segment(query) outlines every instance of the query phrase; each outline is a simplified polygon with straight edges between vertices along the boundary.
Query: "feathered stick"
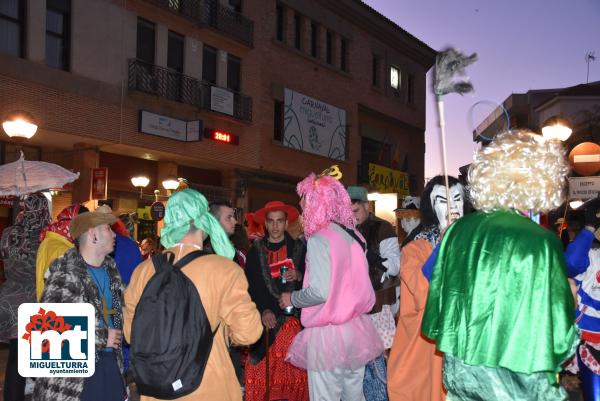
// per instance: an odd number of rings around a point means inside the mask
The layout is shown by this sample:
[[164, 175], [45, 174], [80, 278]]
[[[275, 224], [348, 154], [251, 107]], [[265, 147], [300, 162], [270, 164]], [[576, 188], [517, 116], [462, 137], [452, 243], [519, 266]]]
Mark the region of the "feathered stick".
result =
[[469, 56], [465, 55], [453, 48], [448, 48], [439, 52], [436, 58], [433, 85], [433, 89], [436, 99], [442, 145], [443, 173], [445, 180], [448, 210], [447, 218], [449, 227], [451, 222], [450, 217], [451, 201], [449, 187], [447, 167], [446, 134], [445, 136], [444, 94], [455, 93], [462, 94], [470, 92], [474, 89], [471, 83], [466, 80], [454, 80], [455, 76], [465, 76], [465, 67], [473, 63], [477, 60], [476, 52]]

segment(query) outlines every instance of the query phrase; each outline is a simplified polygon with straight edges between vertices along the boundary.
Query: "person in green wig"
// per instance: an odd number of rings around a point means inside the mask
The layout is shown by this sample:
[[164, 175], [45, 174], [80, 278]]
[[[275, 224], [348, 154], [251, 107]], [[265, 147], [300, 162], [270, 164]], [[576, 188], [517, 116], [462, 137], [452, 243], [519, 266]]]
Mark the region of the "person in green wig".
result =
[[540, 136], [526, 131], [509, 131], [497, 136], [494, 141], [477, 152], [469, 171], [470, 197], [477, 212], [465, 216], [450, 226], [443, 237], [433, 267], [428, 298], [421, 328], [424, 335], [435, 341], [437, 349], [444, 353], [444, 384], [448, 391], [447, 399], [451, 401], [565, 400], [568, 394], [557, 384], [556, 375], [561, 369], [561, 364], [574, 353], [578, 338], [573, 319], [574, 302], [568, 281], [562, 246], [558, 237], [528, 218], [542, 211], [547, 211], [562, 205], [568, 167], [562, 145], [559, 141], [546, 141]]
[[227, 235], [218, 221], [209, 211], [208, 202], [206, 198], [200, 193], [192, 189], [184, 189], [171, 196], [166, 207], [164, 220], [165, 225], [161, 232], [161, 243], [166, 248], [170, 248], [176, 245], [190, 229], [191, 225], [202, 231], [204, 237], [209, 236], [211, 245], [215, 253], [232, 260], [235, 254], [235, 250]]
[[[161, 232], [161, 242], [167, 250], [175, 255], [174, 263], [195, 250], [202, 250], [204, 237], [209, 236], [215, 254], [204, 255], [193, 260], [183, 267], [182, 271], [197, 288], [212, 330], [216, 330], [211, 351], [200, 386], [192, 393], [188, 395], [189, 399], [242, 401], [242, 393], [228, 351], [230, 345], [249, 345], [254, 343], [262, 336], [263, 329], [260, 315], [248, 292], [248, 283], [243, 270], [231, 260], [234, 255], [234, 248], [221, 225], [209, 211], [206, 197], [192, 189], [184, 189], [172, 195], [167, 204], [165, 212], [165, 225]], [[124, 296], [125, 304], [123, 313], [124, 319], [123, 331], [127, 340], [131, 339], [131, 327], [137, 305], [147, 284], [155, 272], [151, 257], [136, 268]]]

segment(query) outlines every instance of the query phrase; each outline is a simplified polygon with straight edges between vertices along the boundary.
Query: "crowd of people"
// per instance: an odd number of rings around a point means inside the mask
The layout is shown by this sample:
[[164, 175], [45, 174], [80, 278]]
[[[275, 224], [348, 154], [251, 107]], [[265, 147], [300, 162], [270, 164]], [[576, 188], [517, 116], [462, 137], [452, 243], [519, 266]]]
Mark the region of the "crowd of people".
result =
[[[533, 221], [535, 215], [558, 208], [562, 203], [568, 167], [561, 144], [522, 130], [502, 134], [476, 153], [465, 187], [454, 177], [437, 176], [427, 183], [420, 198], [408, 197], [398, 211], [406, 238], [400, 244], [395, 227], [372, 214], [365, 187], [342, 185], [337, 167], [307, 177], [297, 184], [300, 209], [275, 199], [247, 216], [246, 226], [237, 220], [235, 210], [226, 200], [210, 203], [200, 192], [187, 188], [173, 194], [167, 204], [159, 245], [147, 238], [139, 245], [133, 240], [134, 226], [129, 215], [115, 216], [107, 205], [91, 211], [78, 204], [64, 209], [52, 223], [47, 201], [42, 194], [27, 195], [20, 219], [3, 233], [0, 245], [8, 279], [0, 288], [0, 340], [11, 343], [3, 397], [6, 401], [23, 400], [25, 381], [17, 372], [17, 306], [26, 301], [91, 303], [96, 311], [95, 374], [88, 378], [36, 378], [33, 400], [128, 400], [139, 362], [136, 317], [152, 279], [160, 272], [157, 255], [165, 252], [198, 291], [211, 338], [198, 386], [181, 395], [176, 392], [187, 384], [172, 387], [176, 396], [186, 400], [293, 400], [443, 401], [565, 400], [567, 394], [556, 377], [565, 369], [580, 376], [585, 400], [600, 400], [600, 253], [600, 198], [585, 204], [585, 227], [565, 251], [559, 236]], [[142, 385], [142, 400], [156, 395]], [[150, 325], [146, 339], [154, 334]]]

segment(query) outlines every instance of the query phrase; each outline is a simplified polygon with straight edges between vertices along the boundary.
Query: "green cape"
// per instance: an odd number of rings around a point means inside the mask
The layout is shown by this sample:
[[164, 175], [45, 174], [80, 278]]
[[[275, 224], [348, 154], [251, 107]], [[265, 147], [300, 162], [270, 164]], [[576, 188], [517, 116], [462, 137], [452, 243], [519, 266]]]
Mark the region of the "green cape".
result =
[[573, 352], [578, 335], [573, 321], [574, 302], [567, 278], [562, 246], [556, 235], [517, 213], [509, 210], [489, 213], [477, 212], [464, 217], [450, 227], [442, 240], [432, 278], [422, 326], [422, 334], [436, 341], [438, 350], [458, 358], [470, 365], [505, 368], [518, 373], [556, 372], [560, 370], [560, 364]]

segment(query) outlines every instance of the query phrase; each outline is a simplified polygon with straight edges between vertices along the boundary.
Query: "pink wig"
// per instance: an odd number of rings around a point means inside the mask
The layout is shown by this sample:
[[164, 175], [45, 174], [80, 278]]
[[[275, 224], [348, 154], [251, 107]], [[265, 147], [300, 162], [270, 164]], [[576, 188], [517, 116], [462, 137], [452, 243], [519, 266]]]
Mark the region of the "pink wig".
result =
[[350, 228], [355, 228], [356, 221], [352, 212], [351, 201], [347, 192], [343, 185], [337, 180], [330, 176], [325, 176], [317, 178], [313, 172], [297, 185], [297, 193], [302, 198], [304, 234], [306, 238], [310, 238], [314, 234], [327, 227], [330, 222], [335, 222]]

